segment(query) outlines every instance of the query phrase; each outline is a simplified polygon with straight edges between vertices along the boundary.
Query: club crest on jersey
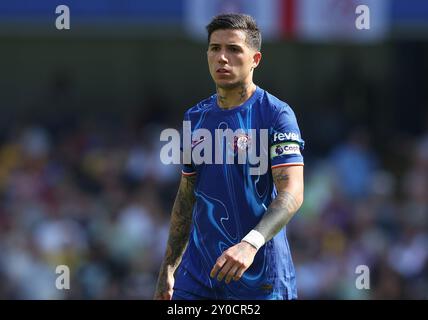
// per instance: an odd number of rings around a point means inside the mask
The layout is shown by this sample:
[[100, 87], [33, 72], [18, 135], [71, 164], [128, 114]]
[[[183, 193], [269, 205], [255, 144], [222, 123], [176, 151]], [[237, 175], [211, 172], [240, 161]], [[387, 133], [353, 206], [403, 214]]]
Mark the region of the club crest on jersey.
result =
[[234, 136], [234, 151], [242, 151], [247, 150], [247, 149], [249, 146], [251, 141], [249, 136], [246, 134], [241, 134]]

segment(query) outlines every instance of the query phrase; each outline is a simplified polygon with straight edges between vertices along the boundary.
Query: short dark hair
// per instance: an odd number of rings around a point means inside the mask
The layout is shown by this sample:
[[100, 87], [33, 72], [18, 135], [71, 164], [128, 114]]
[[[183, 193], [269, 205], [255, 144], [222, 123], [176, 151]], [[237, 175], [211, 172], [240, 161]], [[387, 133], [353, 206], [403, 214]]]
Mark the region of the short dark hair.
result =
[[213, 18], [211, 22], [205, 27], [208, 33], [208, 44], [210, 41], [211, 35], [214, 31], [219, 30], [232, 29], [245, 31], [246, 35], [246, 41], [250, 47], [260, 51], [261, 47], [261, 33], [254, 18], [249, 15], [245, 14], [222, 14]]

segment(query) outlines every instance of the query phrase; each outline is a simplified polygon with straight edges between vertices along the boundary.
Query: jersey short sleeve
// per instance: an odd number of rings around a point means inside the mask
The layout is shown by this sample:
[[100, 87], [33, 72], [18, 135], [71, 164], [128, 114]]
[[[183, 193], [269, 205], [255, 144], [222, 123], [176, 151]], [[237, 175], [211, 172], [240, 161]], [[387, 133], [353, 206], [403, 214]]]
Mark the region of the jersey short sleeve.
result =
[[270, 134], [270, 150], [269, 154], [271, 161], [271, 167], [274, 168], [283, 166], [298, 165], [303, 165], [304, 163], [302, 152], [304, 147], [304, 141], [301, 136], [296, 117], [294, 113], [290, 107], [286, 106], [281, 108], [277, 116]]
[[[192, 163], [185, 163], [184, 159], [187, 157], [184, 157], [184, 152], [190, 152], [190, 154], [186, 156], [188, 157], [186, 158], [191, 159], [191, 149], [183, 147], [183, 143], [185, 132], [184, 133], [182, 128], [181, 133], [180, 146], [180, 150], [182, 154], [181, 158], [183, 162], [182, 169], [182, 174], [186, 176], [191, 176], [196, 174], [196, 171]], [[190, 123], [190, 119], [187, 112], [186, 112], [184, 116], [184, 121], [186, 121]], [[191, 141], [188, 142], [191, 143]]]

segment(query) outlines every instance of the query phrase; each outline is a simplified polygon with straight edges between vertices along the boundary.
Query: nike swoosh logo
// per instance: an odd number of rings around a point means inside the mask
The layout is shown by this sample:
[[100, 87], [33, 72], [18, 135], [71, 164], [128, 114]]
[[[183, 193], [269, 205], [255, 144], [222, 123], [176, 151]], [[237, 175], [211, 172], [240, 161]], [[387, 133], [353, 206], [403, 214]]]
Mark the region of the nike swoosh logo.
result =
[[191, 148], [193, 148], [205, 140], [205, 139], [203, 136], [201, 139], [194, 141], [192, 141]]

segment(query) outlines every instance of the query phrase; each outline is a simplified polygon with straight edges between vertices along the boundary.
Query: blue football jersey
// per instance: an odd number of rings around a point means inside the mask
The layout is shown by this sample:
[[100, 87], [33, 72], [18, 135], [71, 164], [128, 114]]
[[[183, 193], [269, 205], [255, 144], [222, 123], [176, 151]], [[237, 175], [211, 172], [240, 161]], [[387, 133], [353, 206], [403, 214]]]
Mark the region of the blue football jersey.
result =
[[[257, 253], [253, 263], [247, 270], [239, 281], [231, 281], [228, 285], [210, 277], [210, 272], [219, 256], [228, 248], [239, 243], [246, 234], [256, 226], [277, 194], [273, 181], [271, 168], [294, 165], [303, 165], [302, 152], [304, 145], [294, 112], [289, 105], [258, 87], [252, 96], [242, 105], [228, 110], [221, 109], [218, 105], [216, 93], [185, 112], [184, 120], [191, 124], [191, 146], [187, 149], [211, 161], [195, 163], [193, 156], [191, 162], [183, 165], [183, 175], [196, 175], [195, 192], [196, 201], [193, 210], [193, 218], [190, 239], [181, 263], [176, 272], [174, 288], [211, 299], [297, 299], [295, 273], [285, 228], [263, 246]], [[258, 175], [250, 172], [258, 165], [248, 159], [244, 161], [237, 161], [240, 152], [244, 152], [251, 146], [260, 157], [260, 161], [266, 161], [267, 170], [261, 170]], [[234, 134], [233, 139], [225, 140], [215, 131], [230, 129]], [[232, 154], [235, 163], [228, 163], [226, 158]], [[262, 144], [263, 130], [266, 134], [266, 143]]]

